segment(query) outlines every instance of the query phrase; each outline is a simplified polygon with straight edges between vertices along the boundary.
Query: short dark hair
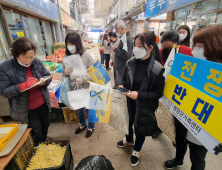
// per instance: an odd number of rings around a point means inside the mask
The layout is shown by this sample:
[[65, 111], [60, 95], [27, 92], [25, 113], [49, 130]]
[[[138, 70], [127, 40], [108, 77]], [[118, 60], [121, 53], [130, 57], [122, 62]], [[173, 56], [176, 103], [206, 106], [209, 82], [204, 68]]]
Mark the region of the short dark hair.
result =
[[173, 41], [171, 42], [179, 44], [179, 35], [175, 30], [172, 30], [165, 32], [162, 37], [161, 42], [161, 43], [165, 41]]
[[178, 28], [177, 32], [179, 32], [179, 30], [183, 29], [187, 31], [188, 32], [187, 36], [184, 40], [180, 42], [180, 45], [184, 45], [185, 46], [190, 47], [190, 28], [186, 25], [182, 25]]
[[32, 50], [33, 50], [36, 55], [37, 48], [28, 38], [24, 37], [25, 38], [20, 38], [13, 42], [12, 46], [11, 47], [11, 53], [14, 59], [16, 59], [20, 56], [18, 55], [25, 54], [29, 51]]
[[67, 56], [72, 55], [68, 49], [67, 48], [67, 44], [70, 43], [75, 45], [76, 47], [76, 53], [80, 55], [81, 56], [85, 51], [85, 49], [83, 47], [80, 35], [79, 34], [75, 32], [70, 32], [72, 33], [68, 33], [66, 36], [65, 40], [66, 50], [66, 54]]
[[112, 37], [117, 38], [117, 36], [115, 32], [110, 32], [108, 33], [109, 37]]
[[161, 37], [165, 32], [166, 31], [162, 31], [160, 34]]
[[135, 46], [136, 39], [139, 38], [140, 38], [141, 43], [143, 47], [147, 50], [149, 49], [146, 49], [145, 45], [146, 43], [147, 47], [151, 46], [151, 45], [153, 46], [153, 50], [152, 53], [155, 57], [156, 60], [160, 63], [161, 63], [161, 58], [160, 54], [159, 49], [156, 43], [156, 36], [154, 32], [152, 31], [147, 31], [139, 34], [135, 37], [134, 46]]

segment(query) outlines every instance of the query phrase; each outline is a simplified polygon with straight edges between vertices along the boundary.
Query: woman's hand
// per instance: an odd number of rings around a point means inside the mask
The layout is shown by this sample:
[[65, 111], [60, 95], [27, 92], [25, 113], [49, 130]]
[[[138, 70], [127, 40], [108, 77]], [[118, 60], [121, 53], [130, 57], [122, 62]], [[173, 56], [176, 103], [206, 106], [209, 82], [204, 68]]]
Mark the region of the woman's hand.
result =
[[83, 84], [83, 78], [76, 78], [75, 81], [78, 82], [78, 86], [79, 85]]
[[[38, 85], [42, 86], [45, 85], [46, 81], [45, 81], [40, 84]], [[40, 78], [40, 80], [39, 81], [45, 80], [43, 79], [45, 78]]]
[[123, 93], [128, 96], [130, 98], [134, 100], [137, 100], [138, 94], [138, 92], [136, 91], [130, 91], [126, 93]]
[[219, 145], [214, 148], [215, 153], [216, 151], [215, 155], [218, 155], [221, 151], [222, 153], [222, 143], [219, 144]]
[[73, 68], [71, 67], [67, 67], [69, 68], [65, 68], [64, 73], [67, 77], [69, 75], [73, 72]]

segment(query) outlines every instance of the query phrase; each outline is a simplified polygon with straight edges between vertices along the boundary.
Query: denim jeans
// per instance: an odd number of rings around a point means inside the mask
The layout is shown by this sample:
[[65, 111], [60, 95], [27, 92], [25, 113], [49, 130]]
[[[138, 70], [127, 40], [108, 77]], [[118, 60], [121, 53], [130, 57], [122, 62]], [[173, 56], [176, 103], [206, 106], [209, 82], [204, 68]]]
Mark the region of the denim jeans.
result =
[[100, 51], [101, 60], [101, 64], [104, 64], [105, 58], [105, 56], [103, 52], [101, 53]]
[[[80, 108], [82, 109], [78, 109], [78, 114], [81, 127], [85, 127], [87, 124], [86, 119], [85, 108]], [[88, 123], [88, 129], [95, 129], [95, 123]]]

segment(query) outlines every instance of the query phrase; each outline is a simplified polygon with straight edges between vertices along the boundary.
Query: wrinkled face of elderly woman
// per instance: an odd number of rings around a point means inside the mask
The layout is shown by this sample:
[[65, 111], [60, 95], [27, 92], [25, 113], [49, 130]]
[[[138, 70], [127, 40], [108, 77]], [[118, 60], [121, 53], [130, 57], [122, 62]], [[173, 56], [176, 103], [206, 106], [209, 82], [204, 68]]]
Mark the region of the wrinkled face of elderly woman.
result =
[[30, 50], [25, 53], [21, 54], [20, 54], [18, 58], [17, 57], [18, 62], [19, 62], [23, 65], [28, 67], [29, 66], [30, 66], [34, 59], [35, 55], [34, 50]]

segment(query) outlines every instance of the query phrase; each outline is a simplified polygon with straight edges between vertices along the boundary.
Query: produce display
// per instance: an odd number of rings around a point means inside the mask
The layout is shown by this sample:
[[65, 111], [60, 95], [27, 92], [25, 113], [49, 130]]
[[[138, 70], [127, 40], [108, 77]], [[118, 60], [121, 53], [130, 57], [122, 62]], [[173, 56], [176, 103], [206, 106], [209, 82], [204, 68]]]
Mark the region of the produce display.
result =
[[51, 144], [41, 144], [36, 148], [36, 152], [34, 156], [31, 159], [28, 166], [27, 166], [26, 170], [42, 169], [46, 168], [57, 167], [61, 165], [63, 161], [66, 150], [66, 146], [63, 147], [58, 144], [53, 143]]
[[53, 63], [61, 63], [64, 57], [65, 53], [65, 49], [57, 49], [54, 53], [53, 55], [47, 57], [47, 61], [49, 61]]
[[45, 66], [48, 71], [55, 71], [59, 66], [59, 64], [58, 63], [44, 62], [43, 62]]
[[58, 49], [66, 49], [65, 42], [58, 42], [60, 43], [55, 43], [53, 46], [54, 51], [56, 51]]

